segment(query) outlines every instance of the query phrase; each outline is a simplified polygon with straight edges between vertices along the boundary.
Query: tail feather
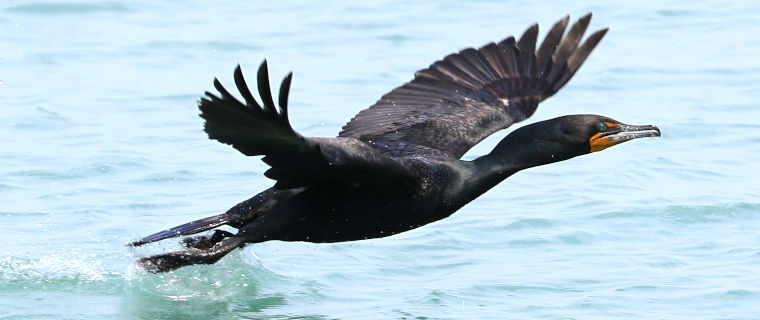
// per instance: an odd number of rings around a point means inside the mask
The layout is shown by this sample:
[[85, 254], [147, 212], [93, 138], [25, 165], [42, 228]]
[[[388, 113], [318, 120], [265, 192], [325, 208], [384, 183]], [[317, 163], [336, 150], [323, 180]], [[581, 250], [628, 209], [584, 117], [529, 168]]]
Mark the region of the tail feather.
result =
[[226, 224], [231, 221], [229, 215], [225, 214], [219, 214], [190, 222], [153, 234], [131, 243], [128, 245], [134, 247], [143, 245], [149, 243], [174, 237], [194, 234], [215, 228]]

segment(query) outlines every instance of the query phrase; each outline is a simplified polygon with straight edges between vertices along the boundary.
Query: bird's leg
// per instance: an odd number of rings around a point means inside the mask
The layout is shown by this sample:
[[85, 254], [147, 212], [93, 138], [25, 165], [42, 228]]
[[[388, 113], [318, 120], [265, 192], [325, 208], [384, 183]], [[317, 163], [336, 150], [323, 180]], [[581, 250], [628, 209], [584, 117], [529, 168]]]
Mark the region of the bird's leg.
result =
[[206, 250], [200, 250], [192, 249], [185, 251], [180, 251], [156, 255], [140, 259], [137, 264], [145, 270], [152, 273], [158, 273], [165, 272], [185, 266], [197, 264], [212, 264], [216, 262], [228, 253], [237, 248], [245, 244], [245, 238], [241, 237], [231, 237], [220, 241], [215, 244], [210, 248]]
[[197, 249], [206, 250], [212, 247], [217, 243], [221, 241], [226, 238], [232, 237], [236, 236], [232, 233], [227, 231], [221, 230], [216, 230], [211, 237], [206, 236], [188, 237], [182, 239], [181, 243], [184, 247]]

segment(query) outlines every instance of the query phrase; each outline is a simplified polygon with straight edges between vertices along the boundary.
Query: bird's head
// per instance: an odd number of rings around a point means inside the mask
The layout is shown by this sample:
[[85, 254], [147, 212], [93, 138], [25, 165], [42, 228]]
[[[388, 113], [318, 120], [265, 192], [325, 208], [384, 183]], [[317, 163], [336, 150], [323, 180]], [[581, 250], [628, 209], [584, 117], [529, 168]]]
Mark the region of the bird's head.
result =
[[520, 159], [515, 161], [520, 168], [531, 167], [564, 160], [593, 152], [599, 151], [624, 142], [643, 137], [660, 137], [660, 129], [653, 125], [628, 125], [607, 117], [596, 115], [568, 115], [535, 123], [521, 128], [515, 131], [502, 141], [495, 151], [501, 149], [502, 155], [517, 155]]
[[529, 134], [535, 139], [550, 145], [555, 144], [564, 145], [566, 149], [573, 149], [579, 153], [577, 155], [600, 151], [615, 145], [638, 138], [647, 137], [660, 137], [660, 129], [653, 125], [628, 125], [608, 117], [596, 115], [568, 115], [533, 124]]

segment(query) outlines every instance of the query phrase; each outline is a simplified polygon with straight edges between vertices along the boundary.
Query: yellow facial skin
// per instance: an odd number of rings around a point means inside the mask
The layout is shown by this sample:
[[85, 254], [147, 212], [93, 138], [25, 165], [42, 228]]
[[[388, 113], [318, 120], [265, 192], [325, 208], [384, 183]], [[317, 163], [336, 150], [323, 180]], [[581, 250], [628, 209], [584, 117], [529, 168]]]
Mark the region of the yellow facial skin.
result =
[[610, 135], [603, 137], [608, 132], [615, 132], [620, 130], [619, 124], [608, 122], [604, 122], [607, 128], [606, 132], [599, 132], [592, 136], [589, 141], [590, 142], [591, 152], [595, 152], [603, 150], [624, 141], [614, 141]]
[[600, 151], [615, 145], [631, 140], [644, 137], [660, 137], [660, 129], [653, 125], [629, 125], [609, 122], [605, 122], [600, 124], [600, 131], [594, 135], [589, 139], [590, 151], [595, 152]]

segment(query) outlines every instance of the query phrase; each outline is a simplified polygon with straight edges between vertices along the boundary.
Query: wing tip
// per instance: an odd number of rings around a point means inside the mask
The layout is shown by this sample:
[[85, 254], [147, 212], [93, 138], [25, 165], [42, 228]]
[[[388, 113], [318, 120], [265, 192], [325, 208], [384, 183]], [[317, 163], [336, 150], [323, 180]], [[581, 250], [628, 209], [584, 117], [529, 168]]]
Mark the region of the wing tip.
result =
[[525, 34], [529, 32], [536, 32], [537, 34], [539, 27], [539, 23], [536, 22], [532, 24], [527, 28], [526, 29], [523, 34]]
[[580, 21], [584, 21], [584, 23], [588, 24], [590, 21], [593, 15], [593, 12], [588, 12], [588, 13], [582, 16], [577, 20]]
[[268, 62], [266, 58], [264, 58], [262, 62], [260, 64], [258, 70], [258, 74], [261, 75], [262, 73], [265, 74], [268, 78]]

